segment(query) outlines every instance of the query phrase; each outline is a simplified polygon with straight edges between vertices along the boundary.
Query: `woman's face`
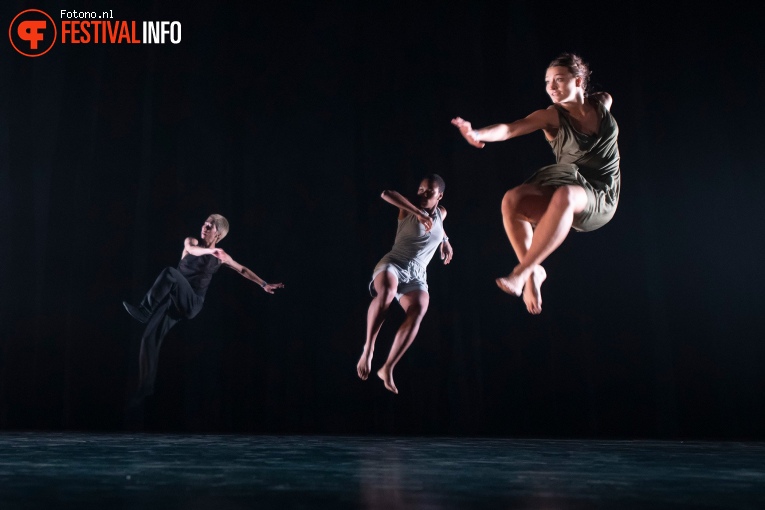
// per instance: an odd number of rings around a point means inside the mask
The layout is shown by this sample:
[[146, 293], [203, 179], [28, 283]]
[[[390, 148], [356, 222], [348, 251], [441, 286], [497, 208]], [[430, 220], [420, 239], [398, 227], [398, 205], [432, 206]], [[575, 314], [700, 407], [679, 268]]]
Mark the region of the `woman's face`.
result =
[[546, 90], [553, 103], [559, 103], [569, 101], [575, 98], [578, 91], [581, 91], [581, 79], [574, 76], [566, 66], [557, 66], [546, 69], [545, 82]]
[[420, 183], [417, 194], [420, 200], [420, 207], [426, 209], [430, 209], [436, 206], [443, 196], [438, 186], [433, 182], [426, 179]]
[[205, 244], [209, 245], [217, 241], [218, 232], [212, 218], [208, 217], [204, 223], [201, 230], [201, 237]]

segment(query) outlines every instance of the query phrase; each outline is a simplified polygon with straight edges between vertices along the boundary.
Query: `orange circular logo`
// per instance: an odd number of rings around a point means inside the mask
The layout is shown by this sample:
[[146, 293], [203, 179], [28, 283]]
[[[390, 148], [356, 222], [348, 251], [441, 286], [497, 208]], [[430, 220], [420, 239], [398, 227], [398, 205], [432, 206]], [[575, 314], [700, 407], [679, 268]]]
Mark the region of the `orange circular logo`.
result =
[[46, 53], [52, 48], [56, 41], [57, 35], [57, 28], [52, 18], [46, 13], [40, 10], [34, 9], [28, 9], [18, 14], [12, 21], [9, 30], [9, 37], [12, 45], [16, 51], [25, 56], [30, 57], [37, 57]]

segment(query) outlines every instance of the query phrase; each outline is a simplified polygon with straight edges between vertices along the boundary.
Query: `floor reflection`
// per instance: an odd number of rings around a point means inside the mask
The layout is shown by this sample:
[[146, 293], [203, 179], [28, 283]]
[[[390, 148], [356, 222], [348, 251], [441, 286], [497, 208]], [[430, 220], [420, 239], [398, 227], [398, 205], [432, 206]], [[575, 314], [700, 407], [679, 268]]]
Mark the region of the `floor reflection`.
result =
[[0, 433], [0, 510], [23, 508], [87, 509], [160, 507], [164, 509], [315, 508], [382, 510], [411, 509], [511, 509], [562, 510], [606, 508], [630, 509], [765, 509], [765, 443], [610, 441], [561, 441], [539, 440], [424, 438], [123, 435]]

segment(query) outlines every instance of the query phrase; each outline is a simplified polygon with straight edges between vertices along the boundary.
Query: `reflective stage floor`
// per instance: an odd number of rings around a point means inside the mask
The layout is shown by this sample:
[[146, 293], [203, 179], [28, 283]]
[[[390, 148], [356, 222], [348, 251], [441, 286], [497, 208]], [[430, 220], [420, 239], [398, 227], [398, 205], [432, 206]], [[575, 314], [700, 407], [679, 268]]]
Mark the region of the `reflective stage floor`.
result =
[[304, 436], [159, 435], [144, 434], [109, 435], [30, 433], [0, 433], [0, 510], [36, 508], [65, 509], [237, 509], [260, 508], [399, 509], [761, 509], [765, 508], [765, 443], [491, 439]]

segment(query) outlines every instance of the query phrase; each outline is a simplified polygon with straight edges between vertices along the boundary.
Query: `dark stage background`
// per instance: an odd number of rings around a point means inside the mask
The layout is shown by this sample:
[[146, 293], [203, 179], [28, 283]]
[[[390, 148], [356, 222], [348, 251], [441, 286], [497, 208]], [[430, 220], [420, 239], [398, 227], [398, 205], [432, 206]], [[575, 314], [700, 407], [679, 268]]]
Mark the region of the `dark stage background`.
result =
[[[40, 58], [22, 58], [7, 42], [0, 45], [0, 215], [3, 219], [0, 282], [0, 429], [270, 433], [381, 434], [765, 439], [763, 315], [763, 158], [759, 132], [763, 117], [763, 35], [754, 13], [691, 4], [502, 2], [267, 2], [79, 2], [4, 2], [3, 26], [26, 7], [57, 11], [114, 9], [115, 20], [180, 20], [183, 40], [179, 45], [59, 45]], [[513, 120], [550, 104], [542, 83], [547, 62], [563, 51], [579, 51], [592, 66], [594, 87], [614, 95], [613, 113], [621, 128], [622, 198], [614, 221], [595, 233], [573, 234], [547, 262], [543, 315], [530, 317], [520, 301], [498, 291], [493, 278], [509, 272], [516, 262], [502, 229], [499, 205], [505, 191], [554, 158], [541, 133], [477, 150], [467, 145], [448, 121], [459, 115], [479, 126]], [[446, 178], [447, 227], [456, 255], [446, 268], [435, 257], [430, 266], [431, 305], [417, 339], [395, 371], [399, 396], [386, 392], [378, 379], [360, 382], [354, 369], [363, 344], [370, 272], [394, 240], [397, 211], [378, 197], [383, 189], [414, 192], [421, 176], [433, 171]], [[121, 308], [123, 298], [136, 303], [163, 267], [177, 265], [185, 236], [198, 234], [202, 221], [213, 211], [229, 217], [232, 231], [220, 246], [269, 281], [283, 281], [287, 287], [272, 297], [229, 270], [214, 277], [203, 313], [173, 329], [162, 348], [156, 393], [138, 413], [125, 412], [136, 373], [140, 328]], [[373, 369], [380, 367], [404, 313], [395, 306], [381, 333]]]

